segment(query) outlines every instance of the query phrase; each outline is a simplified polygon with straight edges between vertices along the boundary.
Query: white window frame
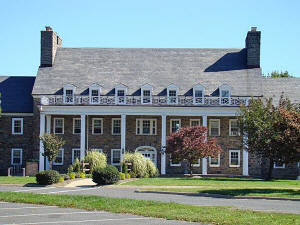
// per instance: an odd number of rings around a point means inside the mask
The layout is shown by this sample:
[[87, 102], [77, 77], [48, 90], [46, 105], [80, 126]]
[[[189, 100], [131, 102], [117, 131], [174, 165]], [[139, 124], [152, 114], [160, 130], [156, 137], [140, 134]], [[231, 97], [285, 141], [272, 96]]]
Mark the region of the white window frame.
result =
[[180, 161], [179, 163], [172, 163], [172, 159], [170, 157], [170, 166], [177, 167], [181, 166], [181, 165]]
[[[229, 167], [240, 167], [241, 162], [240, 161], [240, 150], [229, 150]], [[231, 153], [233, 153], [236, 152], [238, 153], [238, 165], [232, 165], [231, 162]]]
[[[220, 119], [209, 119], [209, 136], [217, 136], [216, 137], [220, 136]], [[212, 126], [211, 127], [211, 122], [215, 122], [218, 121], [218, 135], [213, 135], [211, 134], [211, 130]]]
[[53, 165], [63, 165], [64, 163], [64, 149], [62, 148], [58, 150], [62, 152], [62, 162], [60, 163], [56, 163], [55, 161], [56, 159], [53, 160]]
[[238, 119], [230, 119], [229, 122], [229, 136], [240, 136], [240, 129], [238, 126], [238, 134], [237, 135], [233, 135], [231, 131], [231, 122], [233, 121], [237, 121], [238, 123]]
[[[141, 88], [141, 104], [152, 104], [152, 93], [153, 89], [151, 85], [147, 84], [145, 86], [144, 84]], [[147, 102], [144, 102], [144, 91], [150, 91], [149, 102], [145, 101]]]
[[172, 133], [172, 122], [175, 121], [179, 121], [179, 130], [181, 127], [181, 119], [170, 119], [170, 133]]
[[120, 163], [114, 163], [113, 162], [113, 152], [115, 151], [119, 151], [120, 153], [120, 161], [121, 163], [121, 156], [122, 152], [121, 154], [121, 149], [111, 149], [111, 165], [120, 165]]
[[[81, 118], [73, 118], [73, 134], [77, 134], [75, 135], [80, 134], [81, 134]], [[80, 121], [80, 132], [79, 133], [75, 133], [75, 121], [78, 120]]]
[[[221, 85], [219, 88], [219, 93], [220, 105], [230, 105], [231, 103], [231, 88], [232, 90], [231, 86], [224, 84], [225, 85]], [[222, 97], [222, 93], [223, 91], [227, 91], [229, 92], [229, 96], [227, 97]]]
[[192, 122], [196, 121], [199, 122], [199, 126], [201, 126], [201, 119], [190, 119], [190, 125], [192, 128]]
[[[156, 135], [157, 133], [157, 119], [151, 119], [143, 118], [140, 118], [136, 119], [136, 135]], [[150, 133], [148, 134], [144, 134], [143, 131], [143, 121], [148, 121], [146, 120], [150, 121]], [[153, 133], [153, 122], [155, 122], [155, 133]], [[138, 133], [138, 123], [140, 123], [140, 133]]]
[[197, 161], [199, 162], [195, 164], [192, 164], [193, 167], [200, 167], [200, 163], [201, 159], [199, 158]]
[[[100, 103], [101, 91], [101, 86], [97, 84], [92, 84], [89, 88], [89, 96], [90, 104], [98, 104]], [[92, 91], [96, 91], [94, 90], [98, 91], [98, 95], [96, 96], [92, 96]]]
[[[121, 135], [121, 118], [112, 118], [111, 131], [112, 135]], [[114, 121], [116, 121], [119, 120], [120, 122], [120, 133], [114, 133]]]
[[[196, 84], [193, 88], [193, 104], [198, 105], [204, 104], [204, 86], [203, 86], [199, 84], [197, 86]], [[196, 97], [196, 91], [202, 91], [202, 97], [197, 97], [197, 100]]]
[[[54, 118], [53, 121], [53, 133], [56, 134], [64, 134], [64, 118]], [[56, 126], [56, 122], [55, 124], [56, 120], [62, 120], [62, 133], [57, 133], [55, 132]]]
[[[121, 84], [116, 87], [115, 88], [115, 104], [126, 104], [127, 88], [125, 85]], [[122, 90], [124, 91], [124, 96], [118, 96], [118, 91], [119, 91]], [[121, 101], [120, 97], [124, 97], [123, 101], [122, 99]]]
[[[102, 135], [103, 133], [103, 118], [92, 118], [92, 134], [95, 135]], [[94, 121], [96, 120], [100, 120], [101, 122], [101, 133], [94, 133]]]
[[[218, 164], [211, 164], [211, 158], [213, 157], [209, 156], [209, 167], [220, 167], [220, 155], [219, 153], [217, 158], [218, 160]], [[215, 157], [214, 156], [214, 158], [215, 158]]]
[[[178, 87], [176, 85], [172, 84], [168, 86], [167, 91], [167, 100], [168, 104], [178, 104]], [[169, 92], [171, 91], [176, 91], [176, 96], [172, 96], [170, 97]], [[174, 98], [175, 98], [175, 102], [171, 101], [170, 99], [171, 97]]]
[[[70, 84], [66, 84], [65, 86], [64, 84], [63, 93], [63, 100], [64, 104], [74, 104], [75, 102], [75, 93], [76, 87], [74, 85]], [[67, 99], [67, 95], [66, 94], [67, 90], [72, 90], [72, 96], [71, 101]]]
[[[15, 135], [23, 135], [23, 118], [12, 118], [12, 134]], [[18, 134], [18, 132], [15, 132], [15, 121], [20, 121], [21, 123], [21, 130]]]
[[[73, 157], [75, 156], [74, 153], [75, 151], [79, 151], [80, 152], [81, 151], [80, 148], [73, 148], [72, 151], [72, 162], [73, 164], [76, 158]], [[81, 155], [82, 154], [78, 154], [80, 155], [78, 159], [80, 161], [81, 161], [81, 157], [80, 159]]]
[[[22, 165], [23, 155], [23, 149], [19, 148], [12, 148], [11, 151], [11, 165]], [[16, 151], [20, 151], [20, 163], [14, 163], [14, 152]]]
[[273, 166], [274, 164], [273, 168], [276, 169], [284, 169], [285, 167], [285, 163], [282, 164], [282, 166], [277, 166], [275, 161], [274, 163]]

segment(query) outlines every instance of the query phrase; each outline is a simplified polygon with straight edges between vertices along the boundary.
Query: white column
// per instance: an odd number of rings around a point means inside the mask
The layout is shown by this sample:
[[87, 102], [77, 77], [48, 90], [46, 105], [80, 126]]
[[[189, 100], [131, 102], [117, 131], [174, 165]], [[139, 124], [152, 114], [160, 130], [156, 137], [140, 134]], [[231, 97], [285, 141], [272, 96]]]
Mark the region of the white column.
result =
[[[207, 158], [202, 158], [202, 173], [203, 175], [207, 175]], [[207, 115], [203, 115], [202, 118], [203, 121], [202, 126], [207, 127]]]
[[161, 151], [162, 149], [161, 154], [161, 173], [162, 175], [166, 174], [166, 152], [165, 154], [166, 146], [166, 115], [162, 115], [162, 119], [161, 121], [162, 125], [161, 130]]
[[121, 155], [120, 153], [121, 158], [120, 160], [122, 161], [124, 156], [123, 153], [125, 154], [126, 148], [126, 116], [127, 115], [123, 114], [121, 116]]
[[[49, 134], [51, 133], [51, 115], [46, 115], [46, 133]], [[49, 170], [50, 168], [50, 164], [47, 156], [46, 161], [46, 170]]]
[[248, 158], [247, 143], [248, 138], [247, 135], [244, 135], [243, 138], [244, 145], [243, 154], [243, 176], [247, 176], [249, 175], [248, 168]]
[[85, 134], [86, 130], [85, 132], [86, 128], [85, 130], [86, 125], [85, 127], [86, 121], [86, 117], [83, 113], [81, 116], [81, 129], [80, 144], [80, 156], [81, 160], [84, 158], [85, 154]]
[[[39, 171], [43, 171], [44, 169], [44, 156], [42, 155], [44, 152], [44, 147], [42, 142], [40, 139], [40, 143], [39, 158]], [[43, 136], [45, 132], [45, 114], [40, 113], [40, 136]]]

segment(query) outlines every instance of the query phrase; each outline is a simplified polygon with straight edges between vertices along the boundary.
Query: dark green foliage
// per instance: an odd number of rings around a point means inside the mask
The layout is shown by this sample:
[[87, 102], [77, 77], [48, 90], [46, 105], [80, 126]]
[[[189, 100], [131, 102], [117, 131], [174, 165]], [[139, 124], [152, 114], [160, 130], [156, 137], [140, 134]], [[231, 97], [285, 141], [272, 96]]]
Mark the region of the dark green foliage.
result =
[[40, 139], [42, 142], [44, 147], [44, 151], [43, 156], [48, 157], [49, 161], [51, 162], [57, 157], [59, 149], [62, 148], [65, 143], [62, 139], [54, 134], [44, 134], [44, 135], [40, 137]]
[[37, 183], [43, 185], [47, 185], [57, 183], [59, 182], [60, 175], [57, 171], [51, 170], [45, 170], [47, 171], [38, 172], [40, 173], [36, 174], [36, 179]]
[[288, 71], [283, 71], [285, 72], [281, 71], [280, 72], [278, 71], [272, 71], [271, 74], [268, 74], [267, 77], [292, 77], [294, 76], [290, 75]]
[[137, 176], [135, 172], [132, 171], [131, 170], [129, 174], [131, 178], [136, 178]]
[[116, 167], [109, 165], [107, 167], [103, 168], [98, 168], [94, 169], [93, 174], [92, 172], [93, 181], [99, 185], [104, 185], [113, 184], [119, 181], [120, 177], [118, 169]]

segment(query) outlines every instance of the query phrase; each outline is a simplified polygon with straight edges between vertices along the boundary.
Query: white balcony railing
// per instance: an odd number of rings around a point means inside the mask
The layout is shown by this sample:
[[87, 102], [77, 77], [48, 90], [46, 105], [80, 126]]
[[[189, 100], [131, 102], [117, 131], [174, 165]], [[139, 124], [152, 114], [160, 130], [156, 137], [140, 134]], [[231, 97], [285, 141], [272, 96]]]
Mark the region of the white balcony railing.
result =
[[[149, 105], [149, 101], [142, 101], [142, 98], [139, 96], [128, 96], [124, 97], [106, 96], [92, 97], [91, 101], [89, 96], [76, 95], [70, 99], [65, 99], [63, 95], [48, 95], [41, 97], [41, 104], [44, 105]], [[248, 105], [249, 97], [228, 97], [224, 98], [220, 97], [199, 97], [195, 98], [192, 96], [183, 96], [173, 97], [161, 96], [152, 96], [152, 100], [150, 105], [157, 106], [167, 105], [178, 106], [233, 106]]]

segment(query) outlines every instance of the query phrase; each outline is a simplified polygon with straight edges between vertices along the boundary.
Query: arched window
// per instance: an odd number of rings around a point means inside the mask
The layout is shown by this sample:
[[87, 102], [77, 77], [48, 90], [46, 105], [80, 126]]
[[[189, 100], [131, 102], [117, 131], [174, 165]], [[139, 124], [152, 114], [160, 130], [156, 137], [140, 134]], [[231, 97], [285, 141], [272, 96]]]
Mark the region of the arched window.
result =
[[141, 146], [137, 148], [136, 148], [135, 152], [141, 153], [144, 157], [150, 160], [156, 165], [157, 163], [157, 151], [154, 147], [148, 146]]

